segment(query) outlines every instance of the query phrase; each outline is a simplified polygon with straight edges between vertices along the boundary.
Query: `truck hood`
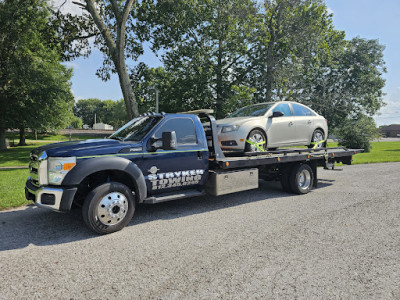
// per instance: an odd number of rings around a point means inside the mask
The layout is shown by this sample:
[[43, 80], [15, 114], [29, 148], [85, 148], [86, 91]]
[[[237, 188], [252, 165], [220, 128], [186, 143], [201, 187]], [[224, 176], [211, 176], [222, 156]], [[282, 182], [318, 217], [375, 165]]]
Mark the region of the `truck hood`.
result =
[[50, 144], [38, 147], [35, 150], [36, 153], [46, 150], [47, 156], [54, 157], [62, 157], [77, 156], [77, 157], [98, 155], [115, 154], [121, 152], [133, 152], [132, 150], [140, 152], [142, 149], [142, 144], [135, 142], [125, 142], [116, 140], [108, 139], [88, 139], [90, 140], [77, 141], [65, 142]]

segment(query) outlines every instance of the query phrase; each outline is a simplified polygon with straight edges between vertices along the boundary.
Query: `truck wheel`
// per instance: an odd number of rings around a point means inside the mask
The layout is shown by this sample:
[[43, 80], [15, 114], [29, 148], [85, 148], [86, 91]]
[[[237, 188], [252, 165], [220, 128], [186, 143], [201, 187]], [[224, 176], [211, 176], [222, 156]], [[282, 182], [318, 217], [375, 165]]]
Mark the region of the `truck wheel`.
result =
[[313, 184], [313, 181], [314, 177], [313, 172], [310, 166], [306, 164], [300, 164], [302, 165], [298, 165], [294, 166], [290, 174], [289, 179], [289, 184], [291, 189], [293, 193], [300, 194], [304, 194], [308, 193], [311, 189]]
[[105, 234], [115, 232], [120, 230], [126, 226], [132, 218], [135, 210], [135, 198], [130, 189], [124, 184], [116, 182], [109, 182], [101, 185], [92, 190], [85, 199], [82, 209], [83, 218], [87, 226], [94, 231], [101, 234]]

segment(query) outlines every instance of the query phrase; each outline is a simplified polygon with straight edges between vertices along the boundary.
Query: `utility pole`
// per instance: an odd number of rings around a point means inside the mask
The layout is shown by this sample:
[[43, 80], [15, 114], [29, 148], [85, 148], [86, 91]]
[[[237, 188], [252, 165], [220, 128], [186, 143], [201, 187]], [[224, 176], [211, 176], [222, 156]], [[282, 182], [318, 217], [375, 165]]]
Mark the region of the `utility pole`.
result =
[[159, 91], [156, 86], [151, 86], [153, 87], [149, 88], [155, 91], [156, 105], [156, 109], [155, 107], [156, 111], [154, 112], [158, 113], [159, 111]]

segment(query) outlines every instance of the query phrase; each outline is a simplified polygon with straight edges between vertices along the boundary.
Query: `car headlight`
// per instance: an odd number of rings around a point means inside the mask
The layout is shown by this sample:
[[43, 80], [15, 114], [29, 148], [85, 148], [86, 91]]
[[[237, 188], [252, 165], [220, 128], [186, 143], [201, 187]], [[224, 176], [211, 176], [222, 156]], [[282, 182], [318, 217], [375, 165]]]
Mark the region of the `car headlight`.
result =
[[224, 126], [221, 131], [221, 133], [226, 133], [236, 131], [238, 130], [240, 126], [238, 125], [231, 125], [229, 126]]
[[48, 183], [51, 184], [56, 185], [60, 185], [62, 181], [66, 175], [76, 164], [76, 157], [49, 157], [48, 160]]

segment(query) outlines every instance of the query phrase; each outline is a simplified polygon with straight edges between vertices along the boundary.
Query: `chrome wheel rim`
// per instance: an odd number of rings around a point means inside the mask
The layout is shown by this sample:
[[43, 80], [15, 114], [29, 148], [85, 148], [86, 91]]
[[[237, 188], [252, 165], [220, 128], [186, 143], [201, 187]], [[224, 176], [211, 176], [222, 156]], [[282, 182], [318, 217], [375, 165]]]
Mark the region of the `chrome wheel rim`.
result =
[[322, 148], [323, 144], [322, 146], [323, 143], [319, 143], [324, 140], [324, 136], [322, 132], [318, 131], [314, 133], [314, 135], [313, 142], [317, 144], [316, 148]]
[[309, 171], [307, 170], [302, 170], [304, 171], [300, 172], [298, 180], [299, 186], [300, 188], [304, 190], [309, 188], [311, 184], [311, 175]]
[[126, 197], [121, 193], [117, 192], [113, 192], [106, 195], [100, 202], [97, 208], [97, 215], [98, 219], [102, 224], [107, 225], [115, 225], [119, 223], [124, 219], [127, 214], [128, 210], [128, 201]]
[[[249, 139], [252, 143], [257, 144], [265, 141], [264, 137], [260, 134], [258, 133], [256, 133], [249, 137]], [[261, 152], [261, 150], [259, 148], [252, 144], [250, 144], [250, 148], [251, 152]], [[259, 145], [260, 148], [265, 149], [265, 144], [261, 144], [263, 145]]]

